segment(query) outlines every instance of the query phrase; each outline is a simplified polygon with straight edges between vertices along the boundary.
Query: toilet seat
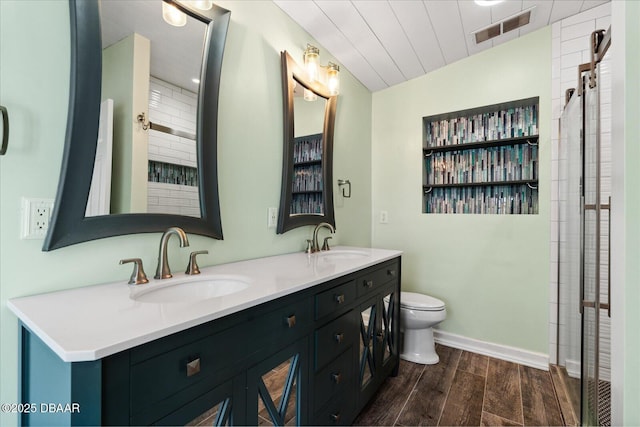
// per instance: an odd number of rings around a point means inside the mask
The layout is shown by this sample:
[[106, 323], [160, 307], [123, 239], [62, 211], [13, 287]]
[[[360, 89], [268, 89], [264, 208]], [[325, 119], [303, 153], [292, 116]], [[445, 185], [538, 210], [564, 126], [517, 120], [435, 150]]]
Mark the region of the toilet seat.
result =
[[401, 299], [400, 306], [407, 309], [419, 311], [440, 311], [445, 309], [445, 303], [438, 299], [427, 295], [411, 292], [401, 292]]

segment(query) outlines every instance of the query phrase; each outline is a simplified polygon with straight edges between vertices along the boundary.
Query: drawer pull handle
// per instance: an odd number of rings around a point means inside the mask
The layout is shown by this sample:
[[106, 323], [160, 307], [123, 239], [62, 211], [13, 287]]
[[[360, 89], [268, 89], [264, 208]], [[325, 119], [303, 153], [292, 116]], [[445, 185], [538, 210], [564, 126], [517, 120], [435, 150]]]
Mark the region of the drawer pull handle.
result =
[[293, 328], [296, 324], [296, 318], [295, 314], [290, 316], [286, 318], [286, 323], [289, 328]]
[[331, 419], [335, 422], [333, 423], [338, 423], [340, 420], [341, 416], [339, 412], [330, 415]]
[[344, 341], [344, 333], [336, 333], [334, 336], [335, 341], [340, 344], [341, 343]]
[[389, 276], [395, 277], [396, 275], [396, 270], [394, 269], [390, 269], [386, 271]]
[[200, 371], [200, 358], [199, 358], [187, 363], [186, 367], [187, 371], [187, 376], [190, 377], [195, 375], [199, 373]]
[[338, 294], [340, 295], [335, 295], [334, 300], [335, 298], [335, 302], [337, 302], [339, 304], [343, 304], [345, 300], [345, 298], [344, 294]]
[[374, 283], [373, 282], [372, 280], [366, 280], [368, 281], [364, 281], [364, 286], [367, 288], [372, 288]]
[[336, 373], [332, 373], [332, 379], [335, 384], [340, 384], [342, 380], [342, 376], [340, 372]]

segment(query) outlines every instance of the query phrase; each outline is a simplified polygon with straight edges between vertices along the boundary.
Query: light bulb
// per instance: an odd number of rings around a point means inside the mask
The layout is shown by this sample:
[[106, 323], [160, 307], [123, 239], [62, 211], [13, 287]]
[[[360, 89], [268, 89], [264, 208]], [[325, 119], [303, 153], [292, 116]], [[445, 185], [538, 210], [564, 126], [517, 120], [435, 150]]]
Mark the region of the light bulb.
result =
[[162, 4], [162, 14], [164, 21], [173, 26], [180, 27], [186, 25], [187, 20], [187, 16], [181, 11], [173, 5], [163, 1]]

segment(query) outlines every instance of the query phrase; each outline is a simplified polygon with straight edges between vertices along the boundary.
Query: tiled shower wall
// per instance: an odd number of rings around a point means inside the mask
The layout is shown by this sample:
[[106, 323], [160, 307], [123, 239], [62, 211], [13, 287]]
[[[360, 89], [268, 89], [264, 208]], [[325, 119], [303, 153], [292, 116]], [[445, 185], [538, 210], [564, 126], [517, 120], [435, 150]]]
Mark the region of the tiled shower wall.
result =
[[[149, 106], [149, 121], [178, 130], [194, 134], [196, 133], [197, 94], [151, 76], [150, 81]], [[199, 217], [200, 213], [198, 188], [193, 186], [148, 182], [148, 213], [166, 213]], [[149, 160], [197, 168], [197, 162], [196, 141], [149, 129]]]
[[[573, 323], [575, 328], [574, 308], [568, 306], [571, 301], [579, 301], [578, 289], [573, 289], [569, 292], [561, 288], [562, 298], [558, 301], [558, 276], [569, 268], [559, 263], [560, 230], [562, 221], [579, 221], [579, 218], [568, 218], [561, 213], [560, 202], [568, 202], [568, 195], [559, 189], [564, 187], [562, 181], [567, 179], [568, 159], [563, 158], [559, 149], [560, 137], [560, 119], [565, 102], [565, 90], [571, 88], [576, 88], [578, 84], [578, 65], [590, 61], [590, 51], [589, 46], [591, 33], [597, 29], [608, 29], [610, 25], [611, 4], [607, 3], [553, 24], [552, 29], [552, 133], [551, 227], [550, 310], [550, 346], [549, 350], [550, 360], [565, 365], [572, 376], [579, 372], [580, 339], [562, 340], [560, 344], [560, 355], [558, 351], [558, 326], [567, 327]], [[610, 136], [605, 134], [602, 138], [603, 150], [603, 191], [610, 192], [610, 147], [611, 143]], [[603, 117], [610, 117], [610, 102], [603, 95], [602, 104]], [[606, 334], [603, 338], [603, 344], [608, 343], [609, 337], [609, 324], [605, 321], [602, 326], [602, 332]], [[561, 317], [558, 316], [558, 304], [565, 304]], [[608, 365], [608, 360], [603, 360], [603, 364]], [[581, 334], [578, 325], [577, 334]]]

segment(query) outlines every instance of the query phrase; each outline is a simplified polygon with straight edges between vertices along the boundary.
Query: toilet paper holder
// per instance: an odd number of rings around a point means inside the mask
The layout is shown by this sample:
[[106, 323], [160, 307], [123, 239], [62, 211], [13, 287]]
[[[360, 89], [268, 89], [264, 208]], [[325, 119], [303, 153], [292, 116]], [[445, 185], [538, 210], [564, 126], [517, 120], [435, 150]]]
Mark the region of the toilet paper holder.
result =
[[[337, 183], [338, 183], [338, 185], [342, 190], [342, 196], [346, 198], [350, 198], [351, 196], [351, 184], [349, 180], [347, 179], [339, 179]], [[349, 192], [345, 193], [345, 188], [343, 188], [344, 184], [348, 186], [348, 191]]]

